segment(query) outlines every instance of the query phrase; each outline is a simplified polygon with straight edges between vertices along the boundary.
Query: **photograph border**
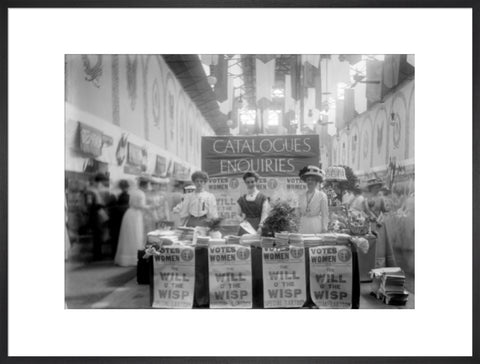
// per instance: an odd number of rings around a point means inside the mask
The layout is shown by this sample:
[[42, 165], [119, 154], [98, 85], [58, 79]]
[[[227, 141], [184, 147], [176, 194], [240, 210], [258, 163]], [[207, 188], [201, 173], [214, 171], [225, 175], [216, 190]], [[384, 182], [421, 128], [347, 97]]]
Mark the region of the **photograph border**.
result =
[[[91, 362], [114, 363], [190, 363], [311, 363], [315, 362], [336, 363], [429, 363], [477, 362], [479, 358], [479, 306], [480, 294], [479, 285], [480, 269], [479, 246], [472, 244], [473, 253], [472, 260], [473, 286], [472, 357], [266, 357], [104, 357], [46, 357], [38, 358], [8, 357], [8, 205], [8, 31], [8, 8], [32, 8], [46, 7], [85, 8], [109, 8], [128, 7], [143, 8], [147, 7], [164, 8], [172, 7], [185, 8], [199, 7], [204, 8], [235, 8], [296, 7], [356, 7], [366, 8], [377, 7], [400, 7], [404, 8], [429, 7], [446, 7], [450, 8], [465, 7], [473, 9], [473, 100], [479, 100], [480, 80], [479, 74], [480, 54], [480, 33], [479, 4], [474, 1], [408, 1], [404, 2], [396, 1], [386, 2], [376, 1], [335, 1], [270, 1], [260, 0], [252, 7], [250, 2], [243, 0], [237, 2], [212, 0], [208, 1], [147, 1], [143, 0], [136, 2], [130, 0], [116, 1], [77, 1], [73, 5], [67, 1], [42, 1], [40, 6], [36, 1], [27, 0], [19, 2], [11, 1], [1, 6], [0, 20], [2, 24], [0, 70], [1, 99], [0, 108], [1, 115], [0, 128], [0, 251], [1, 258], [0, 267], [0, 284], [1, 294], [0, 305], [1, 319], [0, 362], [29, 363], [33, 361], [41, 363], [59, 362], [80, 363]], [[473, 239], [472, 243], [480, 241], [478, 222], [479, 191], [475, 186], [479, 185], [480, 168], [479, 164], [480, 146], [476, 141], [480, 140], [479, 120], [480, 104], [473, 102], [472, 138], [473, 174]]]

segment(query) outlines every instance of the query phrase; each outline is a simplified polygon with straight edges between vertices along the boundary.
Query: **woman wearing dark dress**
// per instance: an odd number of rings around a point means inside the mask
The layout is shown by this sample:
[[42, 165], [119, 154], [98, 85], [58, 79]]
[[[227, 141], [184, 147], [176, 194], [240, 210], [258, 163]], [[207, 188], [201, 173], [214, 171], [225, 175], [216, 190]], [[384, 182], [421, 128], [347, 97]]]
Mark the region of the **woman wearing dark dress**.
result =
[[394, 255], [393, 248], [389, 238], [389, 235], [383, 222], [384, 215], [387, 211], [384, 197], [381, 192], [384, 183], [380, 180], [375, 178], [367, 182], [369, 194], [366, 200], [365, 206], [367, 215], [369, 215], [371, 222], [371, 228], [373, 233], [377, 236], [376, 249], [376, 261], [375, 268], [396, 266], [396, 261]]
[[[239, 213], [243, 220], [248, 222], [258, 234], [261, 234], [261, 230], [263, 226], [264, 221], [268, 215], [270, 208], [267, 197], [257, 190], [257, 183], [259, 179], [259, 175], [254, 172], [248, 172], [244, 174], [243, 179], [247, 187], [247, 194], [240, 197], [237, 201]], [[240, 236], [249, 233], [241, 227], [240, 227], [238, 235]]]
[[120, 230], [122, 220], [125, 213], [129, 207], [129, 195], [128, 191], [130, 187], [128, 181], [124, 180], [120, 180], [118, 186], [121, 191], [111, 209], [110, 222], [110, 229], [112, 249], [112, 256], [115, 257], [116, 251], [117, 249]]

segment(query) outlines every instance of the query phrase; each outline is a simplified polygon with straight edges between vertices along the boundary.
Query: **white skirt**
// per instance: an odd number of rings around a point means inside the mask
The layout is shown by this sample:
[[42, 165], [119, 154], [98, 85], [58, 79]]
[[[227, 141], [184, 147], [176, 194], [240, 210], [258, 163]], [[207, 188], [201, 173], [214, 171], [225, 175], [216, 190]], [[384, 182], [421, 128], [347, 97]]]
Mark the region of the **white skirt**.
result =
[[137, 266], [137, 251], [144, 248], [145, 244], [144, 223], [142, 210], [133, 208], [129, 208], [124, 215], [120, 229], [119, 240], [116, 254], [114, 260], [115, 264], [122, 266]]

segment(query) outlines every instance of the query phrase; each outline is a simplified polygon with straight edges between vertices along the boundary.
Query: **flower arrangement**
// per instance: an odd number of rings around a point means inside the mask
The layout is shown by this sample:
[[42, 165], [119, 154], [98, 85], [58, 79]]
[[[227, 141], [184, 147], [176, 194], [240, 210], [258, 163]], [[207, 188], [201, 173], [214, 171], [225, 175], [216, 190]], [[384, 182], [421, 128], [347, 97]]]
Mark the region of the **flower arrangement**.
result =
[[272, 205], [271, 211], [268, 216], [265, 220], [263, 224], [262, 231], [262, 236], [267, 237], [273, 237], [276, 232], [281, 232], [285, 231], [292, 232], [296, 232], [298, 229], [296, 220], [295, 209], [292, 207], [285, 201], [280, 200]]
[[348, 214], [349, 218], [349, 226], [352, 234], [357, 235], [365, 235], [368, 233], [369, 229], [369, 220], [366, 214], [360, 211], [355, 210], [351, 209]]

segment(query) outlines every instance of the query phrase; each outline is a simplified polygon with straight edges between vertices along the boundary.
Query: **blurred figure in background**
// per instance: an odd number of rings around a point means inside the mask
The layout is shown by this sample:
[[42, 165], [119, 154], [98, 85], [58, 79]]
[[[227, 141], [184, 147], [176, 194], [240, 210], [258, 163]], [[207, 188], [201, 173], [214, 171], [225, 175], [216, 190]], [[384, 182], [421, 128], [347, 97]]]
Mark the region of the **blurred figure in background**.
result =
[[116, 200], [114, 205], [110, 208], [110, 226], [111, 246], [111, 250], [112, 258], [114, 258], [116, 253], [120, 231], [121, 224], [123, 217], [129, 206], [129, 195], [128, 191], [130, 186], [128, 180], [119, 180], [118, 187], [121, 191]]
[[151, 209], [146, 203], [146, 196], [145, 191], [149, 189], [150, 182], [142, 177], [139, 181], [139, 188], [131, 191], [129, 201], [129, 207], [125, 213], [122, 220], [119, 237], [118, 247], [114, 258], [115, 264], [122, 266], [136, 266], [137, 262], [137, 251], [144, 248], [146, 240], [145, 221], [144, 216], [151, 216]]
[[349, 189], [347, 189], [343, 192], [342, 199], [342, 205], [346, 206], [348, 208], [355, 197], [353, 191]]
[[154, 211], [154, 215], [156, 219], [156, 228], [161, 228], [161, 224], [166, 222], [170, 220], [170, 215], [169, 206], [167, 198], [167, 181], [160, 179], [153, 179], [152, 184], [152, 207]]
[[356, 185], [353, 190], [353, 194], [354, 196], [348, 208], [358, 211], [365, 213], [366, 213], [365, 198], [361, 189], [358, 185]]
[[85, 194], [85, 205], [88, 212], [88, 224], [92, 234], [93, 246], [93, 260], [98, 260], [102, 259], [102, 245], [108, 238], [108, 228], [107, 223], [109, 219], [106, 209], [106, 198], [108, 194], [108, 178], [104, 173], [99, 173], [95, 175], [94, 179]]
[[369, 193], [366, 204], [367, 214], [370, 218], [372, 232], [377, 236], [376, 251], [376, 268], [385, 267], [392, 267], [396, 266], [396, 263], [391, 243], [388, 238], [384, 223], [384, 215], [387, 211], [385, 200], [382, 190], [383, 186], [383, 182], [380, 179], [374, 178], [367, 181]]
[[156, 225], [158, 220], [158, 217], [155, 208], [154, 209], [155, 199], [152, 184], [153, 181], [151, 177], [147, 175], [144, 175], [139, 178], [138, 186], [140, 190], [144, 192], [146, 200], [145, 201], [146, 208], [148, 209], [149, 213], [144, 214], [144, 228], [145, 234], [156, 229]]
[[[175, 215], [179, 215], [183, 205], [186, 195], [190, 194], [195, 192], [196, 188], [195, 186], [196, 185], [188, 184], [183, 187], [183, 194], [181, 198], [181, 201], [174, 207], [172, 211]], [[175, 224], [179, 226], [183, 226], [187, 223], [186, 219], [179, 218], [178, 224]]]

